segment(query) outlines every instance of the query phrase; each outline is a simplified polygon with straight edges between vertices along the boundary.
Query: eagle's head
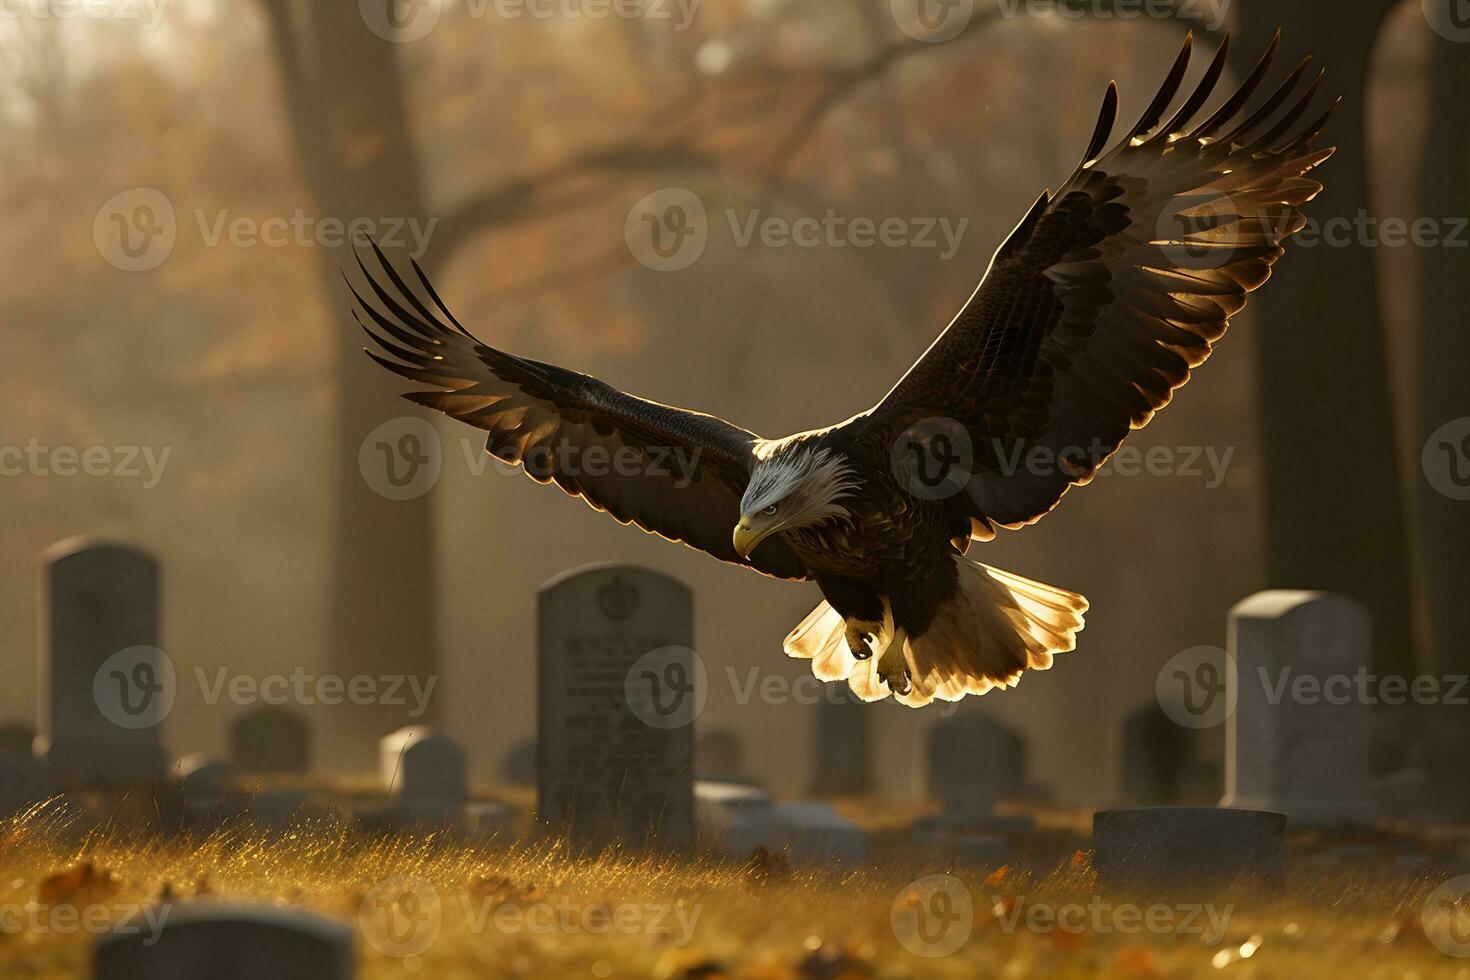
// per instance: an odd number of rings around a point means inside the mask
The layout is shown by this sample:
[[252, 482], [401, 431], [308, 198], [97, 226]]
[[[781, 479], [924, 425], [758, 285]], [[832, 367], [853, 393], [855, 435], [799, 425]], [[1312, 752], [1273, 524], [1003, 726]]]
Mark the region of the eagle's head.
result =
[[756, 451], [757, 461], [741, 502], [741, 517], [733, 533], [734, 549], [743, 557], [748, 557], [763, 539], [774, 533], [848, 517], [851, 512], [838, 501], [852, 495], [859, 486], [855, 469], [847, 458], [834, 450], [784, 440], [759, 444]]

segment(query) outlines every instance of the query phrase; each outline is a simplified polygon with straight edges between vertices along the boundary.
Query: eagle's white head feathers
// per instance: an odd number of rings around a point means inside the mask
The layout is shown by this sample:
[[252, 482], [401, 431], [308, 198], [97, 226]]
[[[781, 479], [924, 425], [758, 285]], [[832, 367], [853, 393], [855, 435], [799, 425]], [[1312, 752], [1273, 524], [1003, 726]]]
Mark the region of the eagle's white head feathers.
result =
[[850, 511], [840, 501], [855, 494], [859, 486], [856, 470], [847, 457], [829, 448], [818, 448], [783, 440], [760, 443], [756, 449], [757, 462], [741, 502], [741, 520], [735, 531], [736, 550], [747, 556], [761, 540], [773, 533], [851, 516]]

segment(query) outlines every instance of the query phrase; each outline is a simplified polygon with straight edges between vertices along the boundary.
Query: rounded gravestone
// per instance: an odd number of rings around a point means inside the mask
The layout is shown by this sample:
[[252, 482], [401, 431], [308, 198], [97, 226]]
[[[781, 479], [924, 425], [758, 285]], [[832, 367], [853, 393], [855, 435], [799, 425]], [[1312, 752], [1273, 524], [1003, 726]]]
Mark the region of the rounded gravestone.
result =
[[722, 777], [737, 778], [743, 775], [744, 769], [742, 746], [739, 736], [734, 732], [727, 729], [718, 729], [699, 736], [696, 743], [696, 767], [700, 778]]
[[598, 849], [610, 843], [672, 849], [686, 848], [693, 839], [694, 719], [706, 694], [693, 644], [692, 592], [682, 582], [653, 570], [629, 565], [598, 565], [571, 571], [543, 585], [538, 598], [538, 819], [548, 831], [562, 834], [578, 848]]
[[212, 980], [351, 980], [354, 972], [353, 932], [346, 925], [298, 910], [265, 906], [206, 903], [172, 904], [160, 907], [161, 931], [132, 924], [97, 938], [93, 974], [97, 980], [176, 980], [180, 978], [208, 978]]
[[229, 728], [230, 758], [242, 770], [255, 773], [306, 772], [310, 767], [311, 745], [309, 725], [303, 717], [279, 708], [267, 707], [251, 711], [236, 719]]
[[1101, 886], [1112, 889], [1165, 889], [1173, 893], [1254, 885], [1278, 886], [1284, 873], [1286, 815], [1277, 812], [1206, 806], [1164, 806], [1104, 810], [1093, 814], [1094, 864]]
[[1356, 678], [1372, 676], [1373, 654], [1370, 617], [1365, 607], [1350, 598], [1318, 591], [1268, 590], [1243, 599], [1230, 610], [1228, 627], [1230, 655], [1235, 668], [1225, 677], [1236, 707], [1226, 721], [1226, 792], [1221, 802], [1227, 806], [1287, 813], [1295, 826], [1371, 825], [1376, 815], [1370, 767], [1372, 720], [1368, 698], [1356, 689]]
[[1026, 748], [1024, 736], [978, 708], [966, 708], [953, 717], [939, 720], [928, 732], [928, 776], [931, 795], [940, 800], [945, 820], [966, 824], [985, 824], [994, 817], [993, 806], [998, 800], [1016, 795], [1023, 787], [1026, 764]]
[[12, 753], [28, 755], [32, 754], [35, 735], [34, 730], [29, 726], [18, 723], [5, 723], [0, 725], [0, 753]]
[[464, 751], [457, 743], [425, 726], [407, 726], [383, 737], [379, 742], [381, 778], [397, 804], [412, 810], [446, 814], [455, 813], [466, 798], [466, 760]]
[[49, 763], [43, 758], [7, 752], [0, 752], [0, 819], [7, 818], [56, 795], [59, 790], [57, 775]]
[[814, 796], [844, 796], [865, 794], [871, 789], [871, 754], [873, 710], [842, 684], [824, 688], [824, 696], [817, 704], [813, 718], [814, 736], [812, 771], [810, 790]]
[[537, 779], [537, 758], [538, 748], [534, 738], [523, 738], [511, 745], [502, 758], [501, 763], [501, 780], [509, 785], [520, 786], [530, 786], [535, 784]]
[[76, 537], [59, 543], [44, 552], [41, 580], [40, 691], [36, 745], [65, 780], [93, 786], [117, 786], [156, 781], [165, 775], [167, 762], [160, 727], [172, 707], [177, 681], [169, 657], [159, 647], [159, 568], [152, 555], [131, 546]]

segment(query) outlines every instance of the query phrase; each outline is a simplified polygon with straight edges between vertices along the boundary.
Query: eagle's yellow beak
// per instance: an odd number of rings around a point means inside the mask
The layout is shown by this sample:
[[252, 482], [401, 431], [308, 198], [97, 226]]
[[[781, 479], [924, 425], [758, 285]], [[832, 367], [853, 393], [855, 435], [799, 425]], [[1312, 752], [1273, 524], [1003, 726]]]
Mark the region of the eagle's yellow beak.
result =
[[732, 541], [735, 551], [742, 557], [748, 557], [764, 537], [769, 533], [769, 529], [758, 529], [753, 526], [751, 518], [743, 517], [734, 529]]

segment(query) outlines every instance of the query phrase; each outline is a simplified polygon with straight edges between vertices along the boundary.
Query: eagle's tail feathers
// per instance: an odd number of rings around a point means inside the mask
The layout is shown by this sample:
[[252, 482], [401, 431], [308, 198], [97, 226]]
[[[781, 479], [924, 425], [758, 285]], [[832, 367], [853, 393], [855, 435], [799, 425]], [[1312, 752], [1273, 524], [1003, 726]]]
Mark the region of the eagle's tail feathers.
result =
[[815, 676], [824, 681], [845, 680], [857, 663], [845, 641], [845, 623], [842, 617], [824, 600], [786, 637], [783, 646], [789, 656], [812, 660], [812, 669]]
[[[880, 700], [891, 694], [901, 703], [917, 707], [937, 699], [949, 701], [1015, 686], [1026, 669], [1049, 670], [1056, 654], [1073, 650], [1089, 604], [1083, 596], [956, 555], [959, 588], [921, 636], [912, 637], [894, 629], [891, 609], [885, 599], [885, 619], [871, 658], [859, 662], [848, 647], [844, 620], [828, 603], [822, 602], [786, 638], [784, 646], [788, 656], [811, 659], [814, 676], [825, 681], [845, 681], [862, 700]], [[883, 680], [879, 670], [890, 645], [900, 643], [909, 675], [908, 691], [896, 692]]]
[[906, 640], [905, 655], [911, 677], [910, 691], [895, 695], [899, 702], [917, 707], [936, 699], [954, 701], [968, 694], [981, 695], [996, 687], [1015, 687], [1025, 670], [1049, 670], [1056, 654], [1073, 651], [1089, 604], [1083, 596], [956, 555], [959, 585], [956, 595], [943, 605], [924, 634]]

